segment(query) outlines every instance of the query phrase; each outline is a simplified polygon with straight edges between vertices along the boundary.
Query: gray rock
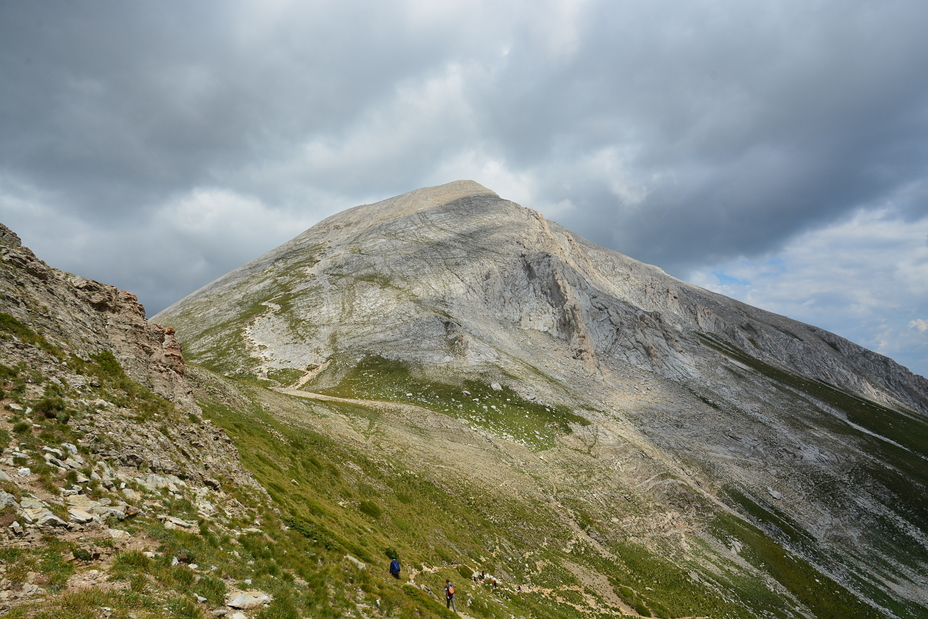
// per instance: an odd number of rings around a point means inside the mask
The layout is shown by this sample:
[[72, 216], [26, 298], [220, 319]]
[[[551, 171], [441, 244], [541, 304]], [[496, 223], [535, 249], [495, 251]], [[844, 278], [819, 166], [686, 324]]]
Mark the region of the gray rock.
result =
[[95, 516], [77, 507], [71, 507], [68, 511], [70, 521], [80, 524], [88, 523], [95, 520]]
[[195, 523], [191, 523], [186, 521], [182, 519], [171, 516], [163, 516], [162, 519], [164, 522], [165, 528], [172, 529], [178, 528], [183, 529], [192, 529], [196, 528]]
[[68, 523], [49, 512], [41, 515], [35, 522], [36, 526], [42, 528], [67, 528]]
[[271, 597], [266, 593], [258, 591], [250, 591], [236, 594], [225, 604], [229, 607], [244, 610], [252, 609], [271, 602]]
[[12, 494], [10, 494], [0, 489], [0, 508], [11, 506], [19, 510], [19, 505]]
[[50, 454], [45, 454], [44, 457], [46, 463], [50, 464], [60, 469], [64, 469], [68, 468], [63, 462], [54, 456]]
[[36, 510], [47, 509], [47, 504], [44, 502], [32, 496], [28, 496], [21, 498], [20, 505], [22, 509]]

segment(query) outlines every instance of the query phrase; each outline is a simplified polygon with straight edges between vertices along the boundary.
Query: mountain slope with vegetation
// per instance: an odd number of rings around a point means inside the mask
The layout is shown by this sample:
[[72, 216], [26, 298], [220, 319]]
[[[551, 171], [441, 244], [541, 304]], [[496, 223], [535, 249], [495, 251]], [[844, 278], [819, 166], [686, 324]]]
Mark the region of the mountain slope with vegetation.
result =
[[[702, 291], [591, 244], [475, 184], [466, 182], [422, 190], [337, 215], [157, 316], [153, 324], [130, 294], [53, 269], [36, 258], [5, 228], [0, 236], [0, 396], [0, 611], [14, 617], [447, 617], [442, 584], [454, 581], [458, 614], [470, 617], [922, 617], [928, 608], [924, 380], [833, 335]], [[388, 574], [389, 556], [398, 556], [404, 568], [398, 580]]]
[[[656, 538], [667, 520], [683, 523], [675, 547], [660, 546], [663, 556], [685, 556], [688, 547], [722, 512], [758, 527], [786, 553], [802, 560], [881, 612], [904, 615], [926, 604], [926, 523], [921, 515], [928, 485], [925, 437], [928, 382], [890, 361], [832, 334], [688, 285], [656, 269], [595, 245], [470, 181], [419, 190], [337, 214], [162, 312], [154, 319], [177, 329], [190, 358], [210, 369], [287, 390], [422, 406], [508, 443], [535, 451], [551, 476], [561, 455], [585, 451], [590, 457], [559, 487], [539, 478], [535, 488], [555, 504], [569, 494], [593, 520], [605, 522], [603, 536], [623, 537], [627, 519], [623, 495], [655, 507], [639, 520]], [[504, 397], [487, 403], [472, 401], [476, 384]], [[473, 461], [458, 464], [463, 476]]]

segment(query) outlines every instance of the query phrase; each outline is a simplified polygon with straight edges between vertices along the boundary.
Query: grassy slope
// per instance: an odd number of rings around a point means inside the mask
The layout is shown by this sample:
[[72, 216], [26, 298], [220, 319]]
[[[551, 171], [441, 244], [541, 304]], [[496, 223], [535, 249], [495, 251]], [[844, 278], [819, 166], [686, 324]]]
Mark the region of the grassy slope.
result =
[[[589, 616], [608, 609], [610, 595], [577, 579], [565, 566], [572, 561], [608, 578], [612, 592], [641, 614], [668, 617], [697, 616], [750, 617], [762, 609], [771, 617], [796, 617], [796, 600], [819, 617], [874, 617], [879, 616], [812, 566], [794, 556], [754, 526], [721, 514], [706, 529], [719, 540], [739, 540], [748, 562], [773, 575], [790, 594], [775, 593], [740, 568], [722, 561], [707, 547], [702, 550], [709, 561], [724, 568], [708, 576], [701, 565], [678, 557], [671, 560], [660, 549], [628, 541], [606, 541], [605, 550], [581, 541], [565, 552], [565, 543], [575, 535], [546, 505], [503, 494], [491, 495], [458, 474], [452, 480], [346, 440], [338, 440], [323, 428], [325, 418], [340, 417], [356, 428], [367, 428], [374, 434], [382, 412], [373, 407], [285, 399], [256, 385], [234, 384], [222, 379], [248, 409], [214, 401], [203, 402], [208, 416], [228, 430], [242, 452], [246, 464], [271, 493], [286, 520], [321, 543], [384, 566], [388, 550], [397, 550], [407, 566], [434, 570], [416, 578], [435, 590], [445, 577], [458, 578], [480, 568], [505, 577], [507, 587], [486, 598], [483, 588], [466, 583], [463, 591], [473, 596], [469, 612], [477, 616]], [[461, 387], [418, 382], [406, 367], [391, 367], [383, 359], [367, 359], [329, 391], [334, 395], [407, 401], [454, 416], [469, 424], [515, 440], [534, 450], [547, 449], [555, 432], [568, 432], [569, 413], [516, 400], [513, 393], [472, 382], [464, 385], [473, 397], [460, 399]], [[586, 515], [573, 511], [581, 527], [591, 530], [609, 519], [605, 513]], [[512, 595], [510, 587], [524, 585], [529, 594]], [[612, 515], [621, 515], [621, 508], [611, 505]], [[693, 580], [693, 569], [704, 576]]]
[[[271, 499], [222, 479], [223, 488], [241, 508], [209, 520], [198, 518], [189, 496], [154, 496], [166, 512], [199, 523], [196, 531], [169, 530], [149, 511], [119, 525], [149, 545], [151, 557], [133, 548], [108, 546], [105, 538], [82, 544], [47, 537], [35, 548], [7, 548], [0, 555], [8, 577], [25, 579], [30, 571], [43, 575], [50, 596], [12, 609], [10, 617], [94, 618], [105, 605], [113, 617], [204, 617], [207, 606], [194, 601], [197, 594], [216, 606], [230, 588], [245, 582], [274, 596], [274, 602], [255, 616], [266, 618], [368, 616], [413, 617], [449, 616], [440, 601], [442, 582], [449, 577], [457, 584], [459, 609], [476, 618], [616, 616], [623, 609], [660, 617], [717, 617], [796, 617], [797, 599], [817, 617], [876, 617], [846, 592], [756, 528], [730, 516], [720, 515], [705, 529], [718, 540], [737, 540], [745, 549], [741, 558], [774, 576], [790, 594], [778, 593], [693, 538], [703, 563], [667, 554], [664, 549], [609, 534], [610, 518], [629, 508], [610, 505], [603, 512], [582, 501], [568, 506], [573, 523], [531, 494], [492, 489], [481, 479], [468, 476], [467, 466], [453, 470], [412, 461], [386, 428], [401, 423], [375, 405], [311, 402], [191, 367], [197, 395], [206, 417], [225, 429]], [[522, 401], [514, 393], [475, 382], [466, 383], [471, 398], [461, 399], [462, 387], [421, 382], [409, 370], [374, 358], [349, 372], [332, 393], [411, 401], [512, 441], [513, 447], [545, 451], [578, 420], [566, 411]], [[121, 403], [141, 423], [197, 423], [175, 414], [171, 406], [125, 378], [113, 359], [69, 360], [22, 324], [8, 321], [0, 329], [25, 341], [100, 381], [99, 395]], [[34, 415], [26, 425], [15, 411], [10, 417], [21, 443], [38, 445], [76, 439], [69, 429], [67, 414], [83, 414], [64, 408], [61, 416]], [[57, 406], [57, 401], [27, 400], [20, 394], [23, 379], [40, 384], [47, 378], [6, 364], [3, 387], [21, 405]], [[89, 592], [64, 589], [64, 580], [89, 569], [103, 569], [114, 586]], [[425, 426], [406, 428], [441, 449], [442, 429]], [[400, 583], [386, 575], [387, 556], [397, 553], [405, 566]], [[467, 579], [481, 568], [503, 580], [499, 589]], [[49, 470], [47, 485], [51, 491], [72, 481]], [[210, 568], [196, 572], [171, 560], [178, 556]], [[93, 558], [98, 551], [111, 556], [107, 562]], [[51, 386], [43, 400], [59, 397]], [[404, 583], [413, 574], [416, 587]], [[362, 569], [347, 554], [367, 565]]]

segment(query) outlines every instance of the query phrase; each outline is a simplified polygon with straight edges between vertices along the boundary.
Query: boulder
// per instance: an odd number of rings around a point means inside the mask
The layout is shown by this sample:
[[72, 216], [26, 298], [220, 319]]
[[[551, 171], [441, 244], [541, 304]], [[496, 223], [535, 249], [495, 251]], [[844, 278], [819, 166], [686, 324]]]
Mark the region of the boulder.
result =
[[80, 524], [91, 522], [95, 520], [95, 516], [77, 507], [71, 507], [68, 511], [69, 517], [71, 521]]
[[243, 592], [233, 595], [226, 605], [232, 608], [243, 610], [251, 609], [270, 603], [271, 599], [269, 595], [263, 592], [257, 591], [251, 591], [247, 592]]

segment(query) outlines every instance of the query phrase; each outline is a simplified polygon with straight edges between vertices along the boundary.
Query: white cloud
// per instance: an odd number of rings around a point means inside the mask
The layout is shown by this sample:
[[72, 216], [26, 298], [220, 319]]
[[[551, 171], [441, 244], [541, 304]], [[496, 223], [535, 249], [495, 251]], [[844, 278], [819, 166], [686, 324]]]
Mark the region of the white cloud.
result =
[[309, 219], [270, 208], [254, 197], [241, 195], [229, 190], [217, 188], [197, 188], [185, 195], [162, 206], [152, 219], [154, 225], [189, 237], [220, 238], [240, 245], [248, 238], [253, 238], [258, 234], [265, 236], [276, 236], [281, 233], [292, 232], [294, 236], [312, 223]]
[[860, 210], [844, 221], [799, 235], [774, 254], [755, 259], [740, 259], [695, 270], [688, 279], [696, 284], [746, 302], [835, 332], [876, 351], [894, 358], [914, 371], [928, 376], [928, 322], [912, 316], [928, 313], [928, 248], [924, 240], [928, 230], [928, 219], [909, 221], [902, 219], [892, 206], [871, 211]]

